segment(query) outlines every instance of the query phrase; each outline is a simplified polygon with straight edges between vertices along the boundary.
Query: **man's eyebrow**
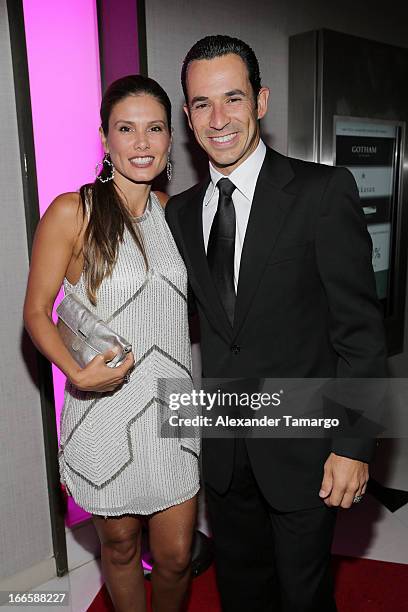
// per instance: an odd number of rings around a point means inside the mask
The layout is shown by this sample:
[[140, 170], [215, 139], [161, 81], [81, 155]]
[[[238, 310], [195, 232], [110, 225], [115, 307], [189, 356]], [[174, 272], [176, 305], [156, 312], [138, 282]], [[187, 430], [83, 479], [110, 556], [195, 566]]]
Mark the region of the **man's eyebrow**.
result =
[[235, 89], [225, 93], [225, 96], [230, 97], [236, 96], [237, 95], [244, 96], [248, 95], [246, 93], [239, 89]]
[[208, 97], [202, 96], [194, 96], [190, 102], [190, 104], [191, 106], [198, 102], [204, 102], [208, 100]]
[[[243, 91], [239, 89], [235, 89], [224, 93], [225, 98], [226, 97], [232, 97], [238, 95], [246, 97], [248, 95]], [[196, 96], [191, 100], [190, 104], [192, 107], [195, 103], [200, 102], [204, 102], [208, 101], [209, 98], [204, 96]]]

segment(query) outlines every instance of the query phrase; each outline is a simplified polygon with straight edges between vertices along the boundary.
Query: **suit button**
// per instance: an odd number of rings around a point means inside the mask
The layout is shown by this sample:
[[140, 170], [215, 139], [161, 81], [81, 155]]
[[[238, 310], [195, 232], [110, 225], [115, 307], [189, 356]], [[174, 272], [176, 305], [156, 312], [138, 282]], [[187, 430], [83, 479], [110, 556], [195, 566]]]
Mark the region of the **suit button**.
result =
[[241, 348], [239, 345], [232, 345], [231, 348], [231, 352], [235, 355], [236, 355], [240, 352]]

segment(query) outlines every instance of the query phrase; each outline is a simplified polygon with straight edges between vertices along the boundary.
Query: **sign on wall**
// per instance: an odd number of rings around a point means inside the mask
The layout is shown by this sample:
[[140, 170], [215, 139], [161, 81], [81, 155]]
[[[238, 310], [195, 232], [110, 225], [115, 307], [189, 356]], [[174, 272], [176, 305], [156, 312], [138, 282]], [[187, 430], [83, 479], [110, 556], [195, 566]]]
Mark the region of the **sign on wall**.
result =
[[393, 122], [361, 119], [348, 117], [335, 117], [335, 164], [349, 169], [356, 180], [364, 213], [373, 244], [373, 261], [378, 297], [382, 301], [385, 312], [390, 308], [389, 299], [391, 293], [392, 267], [393, 231], [395, 224], [397, 194], [398, 172], [400, 156], [401, 126]]

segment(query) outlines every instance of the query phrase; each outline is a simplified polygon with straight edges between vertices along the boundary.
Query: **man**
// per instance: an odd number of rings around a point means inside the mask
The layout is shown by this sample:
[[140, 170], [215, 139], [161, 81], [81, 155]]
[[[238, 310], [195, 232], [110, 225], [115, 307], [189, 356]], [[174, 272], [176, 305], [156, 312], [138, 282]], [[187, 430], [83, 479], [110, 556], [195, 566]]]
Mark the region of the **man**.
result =
[[[260, 138], [259, 120], [267, 113], [269, 90], [261, 85], [258, 62], [251, 48], [240, 40], [224, 36], [209, 36], [196, 43], [186, 56], [182, 70], [182, 81], [186, 102], [184, 109], [196, 139], [209, 157], [210, 176], [201, 183], [169, 200], [166, 217], [186, 264], [200, 319], [203, 376], [208, 377], [279, 377], [283, 378], [364, 377], [386, 376], [386, 356], [381, 315], [377, 303], [371, 259], [371, 245], [354, 180], [346, 169], [329, 167], [284, 157], [266, 146]], [[211, 525], [215, 543], [217, 579], [224, 611], [332, 612], [336, 609], [332, 592], [329, 563], [336, 507], [348, 508], [365, 493], [372, 444], [358, 439], [251, 439], [203, 439], [203, 471]]]

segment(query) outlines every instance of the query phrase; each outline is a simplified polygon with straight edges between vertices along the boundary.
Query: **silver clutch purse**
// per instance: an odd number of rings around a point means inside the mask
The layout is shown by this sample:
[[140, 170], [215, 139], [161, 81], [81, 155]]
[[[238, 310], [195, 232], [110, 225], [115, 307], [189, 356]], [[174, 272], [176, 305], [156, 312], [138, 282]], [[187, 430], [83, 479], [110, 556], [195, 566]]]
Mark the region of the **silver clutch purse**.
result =
[[61, 339], [79, 366], [83, 368], [97, 355], [112, 349], [119, 349], [118, 354], [107, 365], [112, 368], [120, 365], [132, 348], [131, 344], [108, 326], [96, 315], [89, 310], [74, 293], [67, 294], [57, 308], [58, 320], [57, 326]]

